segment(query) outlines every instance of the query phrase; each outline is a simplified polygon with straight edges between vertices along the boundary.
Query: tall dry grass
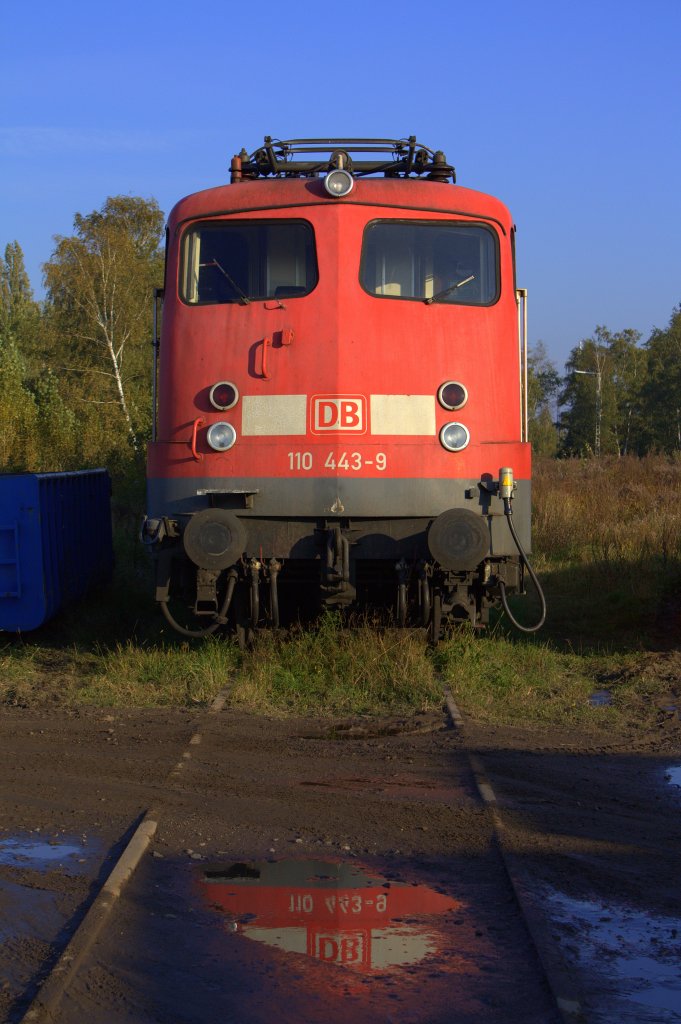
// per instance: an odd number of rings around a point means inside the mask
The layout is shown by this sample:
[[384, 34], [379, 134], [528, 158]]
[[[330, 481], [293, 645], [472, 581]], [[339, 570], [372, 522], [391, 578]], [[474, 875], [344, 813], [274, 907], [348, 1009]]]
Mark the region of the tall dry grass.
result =
[[610, 457], [598, 459], [538, 460], [534, 470], [534, 561], [546, 590], [550, 612], [542, 635], [568, 649], [584, 651], [638, 651], [658, 642], [659, 628], [664, 628], [665, 608], [681, 594], [681, 458], [653, 455], [645, 457]]
[[643, 458], [631, 457], [593, 459], [537, 460], [534, 471], [533, 506], [533, 544], [536, 555], [547, 565], [554, 566], [563, 563], [587, 563], [637, 565], [653, 562], [666, 568], [681, 561], [681, 458], [651, 455]]

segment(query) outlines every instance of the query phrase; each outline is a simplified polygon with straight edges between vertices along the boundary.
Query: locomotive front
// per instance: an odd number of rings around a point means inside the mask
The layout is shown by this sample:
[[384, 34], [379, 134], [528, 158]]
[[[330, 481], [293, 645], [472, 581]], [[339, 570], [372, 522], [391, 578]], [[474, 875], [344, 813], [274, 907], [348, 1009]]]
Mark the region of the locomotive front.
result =
[[427, 625], [436, 640], [444, 618], [486, 623], [490, 606], [521, 590], [530, 536], [530, 451], [526, 431], [524, 298], [515, 285], [513, 224], [506, 208], [493, 197], [458, 187], [445, 157], [410, 140], [301, 140], [277, 143], [268, 138], [261, 150], [233, 158], [231, 184], [189, 196], [176, 206], [169, 219], [162, 329], [154, 367], [155, 427], [148, 458], [148, 514], [142, 534], [157, 556], [157, 598], [172, 626], [189, 635], [211, 634], [232, 619], [241, 632], [325, 605], [394, 607], [397, 622]]

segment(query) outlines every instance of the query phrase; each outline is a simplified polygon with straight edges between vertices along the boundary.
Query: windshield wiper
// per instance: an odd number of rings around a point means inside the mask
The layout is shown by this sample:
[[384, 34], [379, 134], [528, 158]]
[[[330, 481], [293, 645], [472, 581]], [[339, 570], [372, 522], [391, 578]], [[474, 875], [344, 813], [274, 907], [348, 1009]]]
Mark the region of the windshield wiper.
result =
[[430, 304], [443, 298], [452, 292], [469, 283], [475, 279], [475, 275], [470, 275], [470, 276], [462, 280], [451, 285], [445, 289], [430, 297], [424, 300], [425, 304]]
[[202, 266], [214, 266], [221, 272], [236, 294], [241, 304], [249, 304], [251, 300], [247, 296], [240, 287], [229, 274], [215, 258], [212, 261]]

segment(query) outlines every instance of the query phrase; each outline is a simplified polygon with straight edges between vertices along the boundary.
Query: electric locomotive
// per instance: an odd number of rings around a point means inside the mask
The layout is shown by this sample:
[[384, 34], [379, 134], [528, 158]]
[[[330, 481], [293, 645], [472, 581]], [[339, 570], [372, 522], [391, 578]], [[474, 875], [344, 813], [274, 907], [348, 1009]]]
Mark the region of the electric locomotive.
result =
[[240, 633], [293, 616], [299, 607], [392, 606], [397, 623], [426, 625], [436, 641], [446, 619], [485, 624], [491, 606], [522, 590], [530, 541], [531, 454], [527, 436], [526, 294], [515, 286], [514, 225], [506, 207], [492, 196], [460, 187], [443, 153], [420, 145], [414, 137], [402, 140], [337, 139], [276, 141], [267, 136], [262, 148], [233, 158], [230, 183], [191, 195], [177, 203], [168, 220], [165, 284], [155, 297], [154, 313], [163, 299], [162, 329], [154, 329], [154, 428], [148, 455], [148, 508], [142, 535], [156, 556], [156, 596], [170, 624], [189, 636], [205, 635], [233, 621]]

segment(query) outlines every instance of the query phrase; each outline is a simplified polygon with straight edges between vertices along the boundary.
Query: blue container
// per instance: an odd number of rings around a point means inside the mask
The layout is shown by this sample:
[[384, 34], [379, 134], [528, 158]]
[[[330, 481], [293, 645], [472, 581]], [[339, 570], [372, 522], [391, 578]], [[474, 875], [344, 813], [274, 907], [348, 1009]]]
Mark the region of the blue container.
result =
[[88, 471], [36, 474], [0, 475], [0, 630], [11, 631], [33, 630], [41, 625], [65, 605], [83, 598], [89, 589], [110, 579], [113, 566], [112, 534], [110, 502], [111, 485], [108, 472], [102, 469]]

